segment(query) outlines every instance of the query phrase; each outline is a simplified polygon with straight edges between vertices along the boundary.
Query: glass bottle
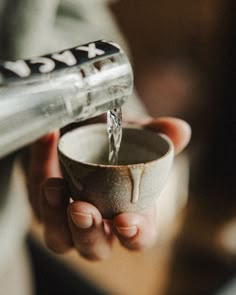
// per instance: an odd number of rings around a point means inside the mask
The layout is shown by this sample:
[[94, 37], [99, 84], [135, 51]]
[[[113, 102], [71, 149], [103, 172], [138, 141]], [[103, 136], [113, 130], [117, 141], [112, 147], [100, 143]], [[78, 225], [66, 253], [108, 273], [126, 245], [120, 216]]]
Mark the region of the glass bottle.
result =
[[14, 62], [6, 61], [0, 64], [0, 158], [32, 142], [38, 138], [57, 128], [61, 128], [70, 123], [76, 121], [81, 121], [98, 115], [107, 111], [121, 106], [126, 100], [131, 93], [133, 88], [133, 75], [131, 66], [127, 57], [120, 47], [115, 43], [103, 41], [90, 42], [91, 43], [41, 57], [32, 58], [27, 60], [18, 60]]

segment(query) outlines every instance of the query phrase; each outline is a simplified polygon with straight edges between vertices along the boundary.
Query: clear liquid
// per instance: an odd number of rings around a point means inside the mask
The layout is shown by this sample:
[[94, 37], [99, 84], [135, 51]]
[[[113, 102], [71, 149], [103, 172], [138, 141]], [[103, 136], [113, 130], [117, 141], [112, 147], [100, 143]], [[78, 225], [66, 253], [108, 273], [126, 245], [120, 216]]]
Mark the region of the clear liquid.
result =
[[107, 128], [109, 144], [109, 152], [108, 161], [110, 165], [117, 165], [118, 163], [118, 155], [120, 147], [122, 136], [122, 112], [121, 108], [116, 108], [107, 112]]

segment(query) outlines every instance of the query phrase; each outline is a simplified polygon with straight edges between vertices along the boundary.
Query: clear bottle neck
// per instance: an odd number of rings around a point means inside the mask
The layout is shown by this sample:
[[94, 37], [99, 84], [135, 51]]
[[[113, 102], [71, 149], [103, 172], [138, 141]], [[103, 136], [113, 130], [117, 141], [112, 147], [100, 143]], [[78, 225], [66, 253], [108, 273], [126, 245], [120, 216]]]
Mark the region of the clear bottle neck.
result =
[[[5, 85], [0, 88], [0, 157], [4, 156], [15, 150], [16, 150], [55, 129], [60, 128], [74, 121], [82, 121], [95, 116], [122, 105], [131, 93], [133, 88], [133, 76], [132, 69], [127, 57], [121, 49], [111, 54], [106, 54], [100, 57], [92, 58], [83, 63], [48, 73], [45, 73], [40, 76], [36, 75], [14, 80], [8, 83], [2, 79]], [[86, 48], [84, 45], [78, 48]]]

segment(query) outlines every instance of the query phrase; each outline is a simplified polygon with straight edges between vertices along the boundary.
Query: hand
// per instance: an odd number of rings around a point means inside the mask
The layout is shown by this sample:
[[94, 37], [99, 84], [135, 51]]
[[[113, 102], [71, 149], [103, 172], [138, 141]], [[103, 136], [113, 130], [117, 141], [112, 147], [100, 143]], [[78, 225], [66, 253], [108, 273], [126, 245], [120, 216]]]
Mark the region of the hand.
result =
[[[63, 179], [60, 170], [57, 153], [57, 144], [59, 137], [59, 132], [57, 131], [44, 137], [32, 145], [32, 156], [30, 167], [28, 180], [30, 201], [35, 212], [39, 219], [44, 223], [45, 233], [45, 239], [49, 248], [58, 253], [64, 253], [73, 247], [77, 249], [80, 254], [90, 260], [99, 260], [108, 257], [110, 253], [113, 239], [117, 237], [123, 246], [131, 250], [141, 250], [152, 246], [156, 239], [157, 234], [156, 225], [156, 208], [150, 208], [142, 212], [136, 213], [132, 213], [128, 212], [119, 214], [111, 220], [104, 220], [98, 210], [92, 204], [80, 201], [75, 201], [70, 203], [69, 196]], [[183, 150], [190, 140], [191, 130], [188, 124], [180, 119], [170, 118], [151, 119], [151, 120], [138, 124], [165, 134], [171, 139], [174, 145], [176, 154]]]

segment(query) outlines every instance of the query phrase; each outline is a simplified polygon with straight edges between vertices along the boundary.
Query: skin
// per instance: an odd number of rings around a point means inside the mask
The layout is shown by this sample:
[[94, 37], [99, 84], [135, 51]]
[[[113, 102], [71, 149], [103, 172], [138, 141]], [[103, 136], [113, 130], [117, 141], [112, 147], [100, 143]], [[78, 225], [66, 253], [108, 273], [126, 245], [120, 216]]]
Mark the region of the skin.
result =
[[[152, 207], [145, 211], [137, 213], [123, 213], [116, 216], [111, 220], [104, 220], [98, 210], [92, 204], [80, 201], [71, 202], [63, 179], [61, 175], [58, 159], [57, 150], [57, 144], [59, 137], [59, 131], [56, 131], [42, 138], [33, 144], [28, 180], [29, 195], [31, 204], [37, 216], [44, 225], [44, 231], [46, 243], [50, 249], [57, 253], [64, 253], [74, 248], [84, 257], [90, 260], [101, 260], [107, 258], [111, 252], [113, 239], [117, 238], [123, 246], [130, 250], [141, 250], [151, 247], [155, 241], [157, 236], [156, 224], [155, 221], [158, 220], [158, 208]], [[172, 141], [174, 145], [176, 154], [180, 153], [187, 145], [191, 136], [191, 130], [189, 125], [184, 121], [174, 118], [162, 117], [164, 118], [152, 119], [138, 124], [156, 131], [166, 134]]]

